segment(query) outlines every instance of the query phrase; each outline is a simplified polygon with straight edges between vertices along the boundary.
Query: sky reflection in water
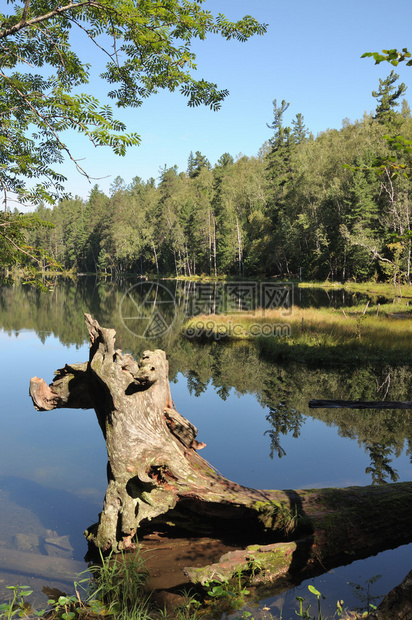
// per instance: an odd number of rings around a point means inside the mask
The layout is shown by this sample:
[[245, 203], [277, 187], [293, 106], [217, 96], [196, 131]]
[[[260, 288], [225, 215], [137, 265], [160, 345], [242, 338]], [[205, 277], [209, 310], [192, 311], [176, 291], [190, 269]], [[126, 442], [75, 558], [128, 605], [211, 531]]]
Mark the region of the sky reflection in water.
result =
[[[0, 331], [0, 345], [2, 364], [1, 400], [2, 404], [2, 447], [0, 453], [0, 500], [6, 498], [0, 511], [1, 531], [0, 548], [14, 549], [15, 537], [23, 531], [43, 533], [50, 531], [69, 538], [75, 560], [81, 561], [88, 548], [81, 532], [98, 518], [106, 487], [106, 453], [104, 441], [93, 411], [61, 410], [40, 413], [35, 411], [28, 395], [29, 377], [38, 375], [50, 383], [54, 371], [66, 363], [81, 362], [88, 358], [88, 343], [80, 347], [62, 345], [56, 337], [48, 336], [43, 344], [34, 332], [23, 330], [16, 335]], [[284, 458], [270, 457], [271, 447], [269, 409], [261, 405], [254, 394], [238, 395], [232, 387], [225, 402], [219, 397], [212, 384], [198, 397], [189, 393], [187, 378], [178, 373], [171, 387], [177, 409], [199, 428], [198, 440], [208, 443], [202, 453], [223, 475], [244, 485], [262, 488], [293, 488], [362, 485], [371, 483], [371, 477], [364, 472], [371, 460], [356, 440], [340, 437], [338, 429], [304, 414], [299, 437], [280, 434], [280, 443]], [[357, 580], [356, 574], [364, 574], [365, 579], [385, 571], [385, 578], [376, 586], [382, 594], [402, 580], [409, 568], [409, 546], [364, 561], [341, 569], [312, 581], [328, 598], [337, 595], [349, 602], [351, 594], [345, 582]], [[411, 480], [412, 469], [409, 458], [404, 453], [392, 463], [401, 480]], [[307, 596], [304, 583], [298, 591], [283, 595], [281, 602], [286, 607], [295, 596]], [[0, 577], [10, 583], [18, 582], [17, 574], [10, 574], [0, 560]], [[279, 606], [280, 599], [269, 599], [267, 605]]]

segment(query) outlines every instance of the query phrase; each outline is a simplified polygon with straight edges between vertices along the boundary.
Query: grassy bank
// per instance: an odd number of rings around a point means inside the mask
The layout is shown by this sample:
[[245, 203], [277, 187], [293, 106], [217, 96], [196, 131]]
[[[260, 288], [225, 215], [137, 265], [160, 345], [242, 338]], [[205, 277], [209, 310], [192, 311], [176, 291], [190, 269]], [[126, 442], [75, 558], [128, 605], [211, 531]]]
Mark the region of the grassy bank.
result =
[[404, 284], [395, 286], [391, 283], [363, 282], [362, 283], [350, 282], [345, 283], [325, 281], [326, 282], [302, 282], [297, 285], [301, 288], [322, 288], [328, 290], [339, 290], [343, 289], [349, 292], [354, 292], [363, 293], [372, 297], [400, 298], [408, 300], [412, 298], [412, 285], [408, 284]]
[[260, 311], [227, 315], [203, 315], [192, 318], [184, 326], [183, 333], [192, 339], [243, 340], [255, 341], [262, 353], [273, 360], [297, 361], [308, 363], [325, 363], [330, 364], [370, 362], [384, 362], [394, 364], [403, 364], [411, 362], [412, 306], [396, 303], [377, 306], [337, 309], [293, 308], [290, 314], [276, 310]]

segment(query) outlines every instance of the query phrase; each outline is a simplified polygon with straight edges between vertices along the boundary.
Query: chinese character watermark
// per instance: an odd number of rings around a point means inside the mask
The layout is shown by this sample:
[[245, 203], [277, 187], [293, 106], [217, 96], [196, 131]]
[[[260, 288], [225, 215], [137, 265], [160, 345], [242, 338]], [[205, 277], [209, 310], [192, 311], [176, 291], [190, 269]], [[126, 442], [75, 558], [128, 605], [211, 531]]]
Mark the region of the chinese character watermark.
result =
[[[290, 336], [290, 326], [281, 322], [283, 318], [291, 315], [293, 310], [293, 285], [289, 283], [236, 281], [232, 282], [197, 283], [185, 298], [183, 306], [179, 304], [180, 316], [184, 314], [191, 322], [184, 332], [186, 336], [191, 338], [215, 334], [219, 339], [230, 335], [235, 337], [246, 338], [262, 336]], [[137, 337], [147, 339], [161, 337], [168, 333], [176, 319], [178, 306], [175, 296], [168, 287], [158, 282], [144, 281], [131, 286], [123, 296], [119, 306], [120, 317], [126, 329]], [[264, 323], [257, 320], [246, 327], [234, 319], [219, 322], [216, 318], [212, 321], [206, 320], [206, 316], [240, 316], [246, 313], [250, 317], [267, 318]], [[280, 315], [274, 324], [276, 315], [272, 311], [277, 311]]]

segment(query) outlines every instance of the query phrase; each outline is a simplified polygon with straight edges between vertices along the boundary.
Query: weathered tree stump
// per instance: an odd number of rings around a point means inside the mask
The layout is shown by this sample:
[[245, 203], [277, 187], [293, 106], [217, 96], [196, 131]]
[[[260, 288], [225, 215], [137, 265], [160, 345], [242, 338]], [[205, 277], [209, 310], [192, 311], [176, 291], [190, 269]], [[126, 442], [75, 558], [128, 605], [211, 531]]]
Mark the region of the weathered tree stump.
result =
[[226, 576], [240, 567], [244, 570], [255, 563], [264, 579], [272, 581], [285, 574], [305, 577], [394, 546], [412, 541], [412, 483], [403, 483], [374, 487], [288, 491], [270, 491], [247, 488], [227, 480], [196, 452], [202, 445], [196, 439], [197, 429], [175, 410], [170, 392], [166, 354], [160, 350], [144, 352], [139, 364], [131, 356], [115, 349], [115, 330], [101, 327], [90, 315], [85, 315], [91, 343], [89, 362], [67, 366], [57, 371], [50, 386], [36, 376], [31, 380], [30, 393], [36, 409], [44, 411], [59, 408], [94, 408], [106, 442], [108, 455], [108, 486], [99, 523], [85, 531], [87, 539], [103, 550], [121, 550], [133, 546], [133, 536], [146, 528], [176, 527], [198, 535], [229, 536], [247, 549], [204, 570], [186, 569], [192, 581], [204, 582], [220, 574]]
[[43, 411], [58, 408], [94, 408], [107, 445], [108, 459], [108, 487], [97, 531], [89, 530], [87, 538], [101, 548], [119, 550], [132, 545], [132, 539], [140, 525], [167, 513], [179, 503], [185, 503], [188, 513], [193, 512], [191, 527], [188, 518], [188, 529], [198, 530], [199, 513], [204, 520], [225, 514], [230, 518], [254, 502], [268, 499], [263, 492], [246, 489], [227, 480], [195, 452], [204, 445], [196, 441], [197, 429], [174, 409], [168, 379], [168, 364], [165, 353], [160, 350], [144, 352], [139, 364], [129, 355], [114, 349], [115, 331], [101, 327], [89, 314], [85, 316], [91, 342], [89, 363], [67, 365], [57, 371], [53, 383], [49, 386], [41, 379], [35, 377], [31, 380], [30, 393], [36, 408]]

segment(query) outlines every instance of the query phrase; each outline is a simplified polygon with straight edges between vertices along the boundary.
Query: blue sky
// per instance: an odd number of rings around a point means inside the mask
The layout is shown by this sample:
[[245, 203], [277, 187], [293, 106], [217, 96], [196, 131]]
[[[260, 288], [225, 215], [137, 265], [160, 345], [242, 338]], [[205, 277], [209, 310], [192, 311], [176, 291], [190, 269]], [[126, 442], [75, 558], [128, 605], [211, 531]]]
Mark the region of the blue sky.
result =
[[[62, 169], [68, 178], [67, 190], [86, 199], [95, 182], [107, 194], [114, 179], [119, 175], [128, 183], [135, 177], [158, 179], [160, 167], [177, 165], [180, 171], [185, 170], [190, 151], [201, 151], [213, 165], [225, 151], [236, 157], [240, 154], [254, 156], [272, 133], [265, 123], [272, 123], [273, 99], [289, 101], [290, 106], [285, 116], [286, 123], [290, 123], [297, 113], [302, 113], [307, 127], [315, 134], [329, 128], [340, 129], [345, 118], [353, 121], [374, 110], [376, 101], [370, 93], [378, 88], [380, 78], [387, 77], [392, 67], [387, 63], [376, 66], [373, 60], [359, 58], [366, 51], [379, 51], [385, 48], [411, 47], [412, 4], [410, 0], [403, 0], [390, 4], [384, 0], [225, 0], [206, 0], [203, 6], [217, 15], [218, 11], [233, 20], [249, 13], [269, 26], [267, 34], [242, 44], [234, 41], [227, 42], [216, 36], [195, 43], [193, 50], [197, 53], [198, 75], [214, 82], [231, 92], [218, 113], [205, 108], [188, 108], [184, 97], [177, 93], [162, 92], [145, 101], [142, 108], [116, 111], [117, 117], [126, 123], [129, 131], [139, 132], [142, 139], [141, 146], [130, 149], [124, 158], [115, 156], [106, 148], [95, 149], [82, 137], [76, 135], [64, 136], [75, 157], [94, 179], [91, 184], [74, 170], [73, 165], [68, 163]], [[399, 65], [395, 70], [409, 88], [404, 97], [412, 103], [412, 68]], [[107, 88], [102, 81], [94, 78], [87, 91], [103, 99]], [[89, 61], [96, 65], [103, 59], [89, 55]]]

